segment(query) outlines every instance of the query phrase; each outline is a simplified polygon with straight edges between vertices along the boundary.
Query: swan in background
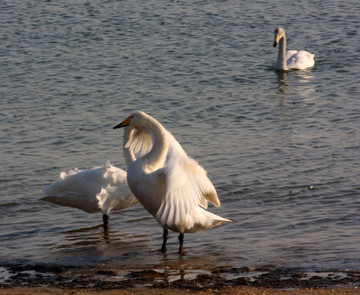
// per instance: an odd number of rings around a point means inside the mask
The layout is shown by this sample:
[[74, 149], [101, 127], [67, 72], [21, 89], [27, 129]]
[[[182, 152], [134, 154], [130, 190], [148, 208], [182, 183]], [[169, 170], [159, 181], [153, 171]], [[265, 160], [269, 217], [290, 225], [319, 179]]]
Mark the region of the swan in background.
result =
[[[121, 210], [133, 205], [138, 202], [127, 184], [127, 173], [123, 170], [112, 165], [107, 161], [104, 166], [83, 170], [75, 169], [68, 172], [61, 172], [59, 180], [46, 187], [44, 191], [45, 196], [41, 199], [55, 204], [77, 208], [89, 213], [102, 212], [103, 218], [104, 229], [107, 230], [110, 211]], [[135, 129], [130, 127], [124, 129], [124, 139], [123, 150], [126, 163], [128, 166], [136, 159], [134, 153], [144, 154], [150, 150], [152, 146], [152, 140], [151, 135], [145, 128], [141, 129]]]
[[314, 66], [315, 62], [314, 55], [307, 51], [302, 50], [300, 51], [293, 50], [289, 51], [286, 51], [286, 40], [285, 31], [282, 27], [277, 27], [274, 32], [275, 38], [273, 46], [276, 47], [279, 43], [279, 48], [278, 57], [274, 68], [282, 70], [299, 69], [305, 69]]
[[211, 228], [230, 220], [216, 215], [205, 210], [209, 201], [218, 207], [220, 203], [215, 188], [209, 179], [205, 170], [195, 161], [189, 157], [176, 140], [157, 120], [139, 110], [128, 117], [113, 129], [128, 126], [139, 128], [145, 127], [149, 128], [154, 137], [154, 142], [151, 151], [131, 164], [128, 169], [127, 176], [128, 183], [133, 193], [144, 207], [163, 227], [163, 242], [161, 250], [165, 253], [168, 234], [168, 229], [179, 233], [179, 253], [183, 253], [183, 245], [184, 233], [193, 233]]

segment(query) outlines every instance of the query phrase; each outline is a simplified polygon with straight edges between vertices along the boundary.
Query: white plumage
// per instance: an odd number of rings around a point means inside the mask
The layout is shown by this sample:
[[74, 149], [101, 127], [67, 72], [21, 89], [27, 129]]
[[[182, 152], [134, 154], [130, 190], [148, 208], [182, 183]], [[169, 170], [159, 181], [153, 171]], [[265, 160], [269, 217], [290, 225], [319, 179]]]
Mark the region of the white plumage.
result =
[[274, 45], [272, 46], [276, 47], [279, 43], [279, 48], [278, 57], [274, 67], [277, 69], [283, 70], [298, 69], [304, 69], [312, 67], [315, 65], [314, 54], [304, 50], [298, 51], [294, 50], [286, 51], [286, 40], [285, 31], [282, 27], [277, 27], [274, 32], [275, 36]]
[[162, 251], [166, 251], [166, 240], [169, 229], [179, 233], [180, 247], [179, 252], [182, 253], [183, 239], [183, 233], [192, 233], [211, 228], [225, 222], [229, 222], [229, 220], [206, 211], [208, 200], [216, 206], [221, 206], [215, 188], [207, 176], [206, 171], [195, 161], [189, 157], [176, 140], [156, 119], [142, 112], [135, 112], [114, 128], [129, 126], [140, 128], [146, 127], [150, 130], [154, 137], [154, 142], [153, 147], [149, 153], [133, 162], [129, 167], [127, 177], [129, 186], [134, 194], [147, 211], [154, 216], [164, 229], [164, 237]]
[[77, 208], [89, 213], [100, 212], [107, 216], [111, 210], [120, 210], [128, 207], [138, 202], [131, 192], [127, 184], [127, 176], [125, 171], [110, 164], [110, 162], [106, 162], [104, 166], [83, 170], [76, 169], [60, 173], [60, 180], [56, 181], [44, 189], [45, 196], [41, 199], [60, 205]]
[[[89, 213], [102, 212], [104, 217], [104, 227], [107, 228], [108, 216], [111, 211], [122, 210], [138, 202], [136, 198], [131, 191], [127, 183], [127, 173], [123, 170], [112, 165], [107, 161], [103, 166], [82, 170], [76, 169], [60, 173], [60, 180], [56, 181], [44, 189], [45, 196], [41, 199], [55, 204], [77, 208]], [[136, 159], [134, 153], [138, 153], [142, 154], [148, 152], [152, 146], [151, 134], [147, 132], [147, 129], [136, 129], [129, 127], [124, 129], [124, 148], [123, 146], [124, 156], [128, 166]]]

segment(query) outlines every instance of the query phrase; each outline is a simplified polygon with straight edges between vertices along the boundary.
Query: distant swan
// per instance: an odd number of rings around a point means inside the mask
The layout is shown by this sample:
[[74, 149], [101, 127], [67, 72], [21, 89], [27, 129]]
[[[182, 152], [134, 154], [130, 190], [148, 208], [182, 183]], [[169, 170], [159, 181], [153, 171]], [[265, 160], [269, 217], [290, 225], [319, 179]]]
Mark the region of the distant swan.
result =
[[230, 220], [221, 217], [209, 212], [206, 210], [208, 201], [212, 202], [215, 206], [221, 206], [215, 188], [207, 176], [205, 170], [195, 161], [189, 157], [176, 140], [157, 120], [143, 112], [138, 111], [132, 114], [113, 129], [127, 126], [138, 127], [146, 127], [150, 129], [154, 137], [154, 145], [149, 153], [133, 162], [128, 169], [127, 175], [128, 183], [132, 191], [139, 201], [149, 213], [153, 215], [157, 221], [161, 224], [164, 230], [163, 237], [162, 251], [166, 252], [166, 245], [169, 229], [180, 233], [179, 238], [180, 245], [179, 249], [179, 253], [183, 253], [183, 243], [184, 233], [194, 233], [203, 230], [209, 229]]
[[314, 55], [307, 51], [302, 50], [300, 51], [292, 50], [286, 52], [286, 38], [284, 29], [280, 27], [277, 27], [274, 32], [275, 36], [275, 40], [273, 45], [275, 48], [279, 42], [279, 48], [278, 57], [274, 67], [277, 69], [283, 70], [298, 69], [304, 69], [309, 68], [314, 66], [315, 62]]
[[[68, 172], [61, 172], [59, 180], [46, 187], [44, 191], [45, 196], [40, 199], [60, 205], [77, 208], [89, 213], [102, 212], [103, 216], [104, 229], [107, 229], [109, 216], [110, 211], [121, 210], [137, 203], [138, 202], [127, 184], [127, 172], [110, 164], [110, 162], [106, 162], [104, 166], [83, 170], [75, 169]], [[134, 153], [139, 153], [143, 154], [149, 151], [152, 146], [151, 134], [144, 129], [135, 129], [130, 127], [124, 129], [124, 141], [123, 150], [126, 163], [129, 165], [136, 159]]]

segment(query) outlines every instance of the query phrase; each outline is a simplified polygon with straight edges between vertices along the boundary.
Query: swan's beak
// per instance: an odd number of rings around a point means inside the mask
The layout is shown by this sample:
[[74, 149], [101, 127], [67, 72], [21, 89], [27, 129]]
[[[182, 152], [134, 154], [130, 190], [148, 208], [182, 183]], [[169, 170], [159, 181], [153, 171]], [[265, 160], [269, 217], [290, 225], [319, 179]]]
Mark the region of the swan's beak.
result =
[[115, 129], [128, 126], [130, 122], [131, 118], [132, 117], [129, 117], [127, 118], [122, 122], [114, 127], [112, 128]]
[[280, 38], [279, 39], [279, 34], [278, 34], [274, 36], [276, 37], [275, 38], [274, 42], [273, 47], [276, 47], [279, 42]]

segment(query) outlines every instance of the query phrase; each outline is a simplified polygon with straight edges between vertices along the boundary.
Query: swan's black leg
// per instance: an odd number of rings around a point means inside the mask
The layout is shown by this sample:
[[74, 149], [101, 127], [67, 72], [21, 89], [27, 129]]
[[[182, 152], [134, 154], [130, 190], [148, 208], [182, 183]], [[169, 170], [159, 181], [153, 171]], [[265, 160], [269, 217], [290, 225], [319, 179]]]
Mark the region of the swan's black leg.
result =
[[168, 237], [168, 230], [166, 229], [164, 229], [163, 234], [163, 242], [161, 250], [162, 252], [166, 252], [166, 245]]
[[103, 214], [103, 225], [105, 233], [107, 230], [108, 232], [109, 224], [109, 216], [107, 214]]
[[182, 233], [180, 233], [179, 238], [178, 236], [180, 246], [179, 247], [179, 254], [183, 254], [183, 248], [184, 234]]

